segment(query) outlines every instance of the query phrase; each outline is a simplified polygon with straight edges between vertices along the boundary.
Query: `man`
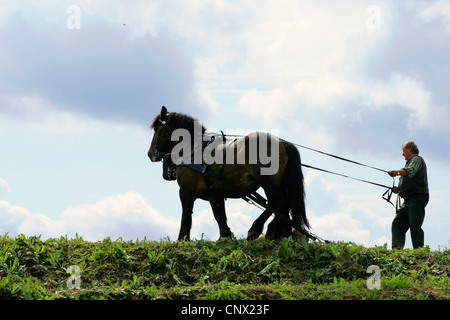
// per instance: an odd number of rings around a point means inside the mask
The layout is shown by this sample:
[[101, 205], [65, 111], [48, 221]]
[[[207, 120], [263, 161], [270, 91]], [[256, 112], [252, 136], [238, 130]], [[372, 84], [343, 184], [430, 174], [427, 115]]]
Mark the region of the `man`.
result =
[[429, 200], [429, 193], [427, 175], [427, 169], [424, 159], [418, 155], [419, 149], [414, 141], [408, 141], [402, 145], [403, 155], [406, 161], [405, 168], [398, 170], [392, 170], [388, 172], [391, 177], [400, 176], [398, 188], [394, 187], [394, 192], [399, 194], [404, 200], [404, 202], [400, 209], [398, 209], [392, 224], [392, 248], [399, 249], [403, 249], [405, 242], [405, 236], [408, 229], [410, 229], [412, 242], [414, 248], [424, 247], [424, 233], [421, 227], [425, 216], [425, 208]]

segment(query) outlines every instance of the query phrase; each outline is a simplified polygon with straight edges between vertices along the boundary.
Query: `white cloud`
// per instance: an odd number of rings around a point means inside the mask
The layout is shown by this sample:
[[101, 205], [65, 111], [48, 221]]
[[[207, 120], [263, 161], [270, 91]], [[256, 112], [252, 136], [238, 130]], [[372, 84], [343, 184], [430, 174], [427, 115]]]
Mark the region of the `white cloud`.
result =
[[[43, 213], [32, 213], [26, 208], [13, 205], [5, 201], [0, 201], [0, 234], [8, 233], [12, 236], [22, 233], [26, 235], [40, 235], [44, 238], [57, 237], [64, 235], [71, 237], [77, 234], [88, 240], [94, 241], [106, 237], [116, 238], [121, 237], [127, 240], [146, 239], [157, 240], [168, 237], [173, 240], [177, 239], [181, 218], [166, 217], [156, 210], [140, 195], [135, 192], [131, 191], [123, 194], [108, 196], [92, 204], [83, 204], [65, 209], [54, 220]], [[252, 216], [258, 215], [259, 210], [243, 201], [234, 201], [226, 207], [229, 228], [238, 237], [245, 237], [254, 219]], [[219, 238], [218, 226], [211, 209], [207, 209], [193, 214], [193, 223], [191, 233], [191, 239], [199, 239], [203, 238], [215, 240]]]
[[[80, 54], [87, 53], [85, 71], [95, 68], [107, 50], [118, 53], [126, 52], [131, 68], [113, 62], [123, 60], [122, 56], [113, 55], [110, 70], [117, 67], [132, 80], [153, 51], [168, 64], [162, 65], [156, 83], [165, 75], [171, 84], [175, 78], [167, 73], [168, 67], [180, 70], [189, 65], [193, 77], [182, 73], [180, 77], [191, 85], [186, 96], [176, 86], [166, 97], [182, 97], [196, 95], [201, 103], [208, 106], [223, 123], [246, 122], [249, 117], [237, 117], [234, 108], [268, 127], [286, 129], [282, 136], [296, 136], [292, 140], [325, 150], [339, 148], [344, 153], [356, 138], [343, 135], [349, 119], [359, 121], [362, 136], [371, 123], [370, 115], [392, 116], [394, 107], [396, 115], [403, 115], [386, 125], [379, 120], [370, 130], [392, 132], [392, 141], [384, 144], [404, 142], [406, 133], [425, 139], [419, 131], [447, 130], [448, 111], [436, 101], [436, 86], [426, 77], [434, 73], [438, 83], [445, 83], [434, 69], [439, 68], [445, 81], [447, 64], [439, 63], [446, 51], [441, 47], [428, 51], [415, 45], [413, 23], [421, 27], [425, 21], [443, 21], [448, 26], [450, 14], [448, 1], [422, 2], [416, 1], [412, 4], [420, 19], [408, 19], [412, 12], [404, 13], [405, 5], [379, 0], [375, 5], [381, 9], [381, 28], [373, 30], [367, 28], [368, 8], [372, 1], [322, 1], [318, 2], [291, 0], [230, 3], [223, 0], [131, 2], [113, 1], [78, 1], [81, 8], [81, 31], [69, 32], [66, 27], [68, 1], [55, 4], [47, 0], [40, 3], [9, 1], [8, 9], [0, 8], [0, 31], [14, 39], [14, 33], [4, 30], [16, 25], [14, 31], [26, 36], [42, 46], [27, 46], [25, 41], [17, 42], [19, 49], [2, 55], [11, 58], [22, 55], [18, 64], [5, 63], [6, 69], [15, 71], [34, 65], [53, 73], [54, 80], [78, 72], [79, 55], [54, 55], [61, 60], [48, 59], [57, 38], [58, 50], [76, 48]], [[7, 149], [7, 162], [19, 163], [22, 158], [14, 151], [18, 141], [23, 145], [45, 141], [51, 148], [26, 150], [41, 164], [29, 168], [29, 172], [42, 171], [43, 164], [47, 170], [42, 194], [54, 194], [52, 188], [76, 190], [73, 177], [79, 172], [99, 173], [95, 165], [112, 169], [96, 180], [95, 186], [69, 195], [70, 203], [86, 203], [66, 208], [55, 219], [3, 201], [0, 206], [0, 231], [39, 233], [55, 236], [79, 231], [92, 239], [100, 236], [147, 237], [176, 237], [181, 219], [177, 210], [167, 210], [171, 217], [164, 216], [136, 192], [123, 193], [137, 185], [137, 178], [124, 188], [109, 189], [117, 180], [130, 181], [133, 174], [144, 176], [142, 167], [127, 171], [145, 155], [149, 140], [138, 146], [132, 156], [118, 141], [117, 128], [88, 118], [74, 111], [63, 113], [62, 108], [72, 108], [55, 101], [34, 83], [24, 95], [24, 86], [32, 77], [28, 76], [0, 98], [2, 112], [0, 133], [20, 132], [22, 128], [36, 129], [36, 140], [14, 138]], [[320, 174], [307, 174], [308, 215], [318, 236], [376, 244], [389, 238], [392, 213], [378, 195], [352, 184], [330, 182]], [[142, 103], [142, 113], [134, 113], [134, 117], [153, 116], [153, 111], [147, 110], [148, 99], [136, 98], [135, 91], [113, 91], [110, 83], [105, 83], [102, 115], [114, 112], [112, 105], [120, 98], [126, 108], [117, 105], [115, 112], [127, 118], [137, 102]], [[236, 236], [245, 235], [256, 213], [246, 208], [247, 204], [239, 202], [227, 206], [229, 225]], [[194, 213], [192, 238], [201, 238], [202, 233], [213, 239], [218, 238], [218, 228], [210, 209]], [[430, 219], [442, 229], [448, 196], [433, 194], [430, 206]], [[68, 95], [56, 90], [62, 97], [71, 99], [90, 90], [89, 82], [99, 86], [104, 82], [80, 76]], [[74, 141], [78, 141], [76, 150], [78, 166], [58, 168], [62, 145], [73, 148]], [[81, 101], [93, 106], [82, 110], [91, 115], [97, 107], [98, 93]], [[433, 22], [424, 32], [430, 40], [443, 34], [440, 23], [437, 31]], [[370, 152], [368, 159], [383, 157], [371, 141], [361, 139]], [[134, 89], [140, 82], [143, 93], [155, 88], [146, 81], [124, 81]], [[11, 197], [8, 182], [0, 180], [0, 200]], [[36, 53], [42, 60], [28, 59], [28, 47], [39, 47]], [[72, 139], [52, 133], [82, 133]], [[62, 176], [68, 173], [70, 188], [64, 179], [54, 180], [53, 176]], [[123, 135], [120, 139], [138, 144], [131, 135]], [[130, 56], [127, 47], [146, 54]], [[408, 68], [397, 68], [401, 60], [409, 61]], [[26, 199], [36, 195], [17, 189]], [[416, 63], [431, 67], [426, 71], [416, 68]], [[175, 105], [172, 110], [185, 112], [183, 105]], [[379, 74], [370, 69], [370, 63], [382, 70]], [[15, 169], [18, 178], [24, 168], [18, 165]], [[389, 40], [402, 38], [409, 39], [397, 44]], [[74, 40], [88, 35], [86, 43]], [[397, 52], [400, 59], [391, 61], [392, 54]], [[384, 53], [387, 61], [375, 62]], [[86, 199], [102, 199], [89, 205]], [[85, 184], [83, 177], [78, 180], [77, 187]], [[67, 158], [61, 157], [59, 164], [67, 164]], [[159, 181], [151, 190], [163, 188]], [[225, 117], [221, 109], [231, 107]], [[29, 73], [9, 72], [15, 76]], [[443, 172], [430, 166], [430, 171]], [[5, 86], [12, 80], [5, 77]], [[168, 195], [162, 192], [159, 201]], [[52, 79], [45, 73], [43, 80]], [[118, 154], [128, 154], [118, 160]], [[15, 189], [18, 183], [10, 180]]]
[[435, 19], [440, 17], [444, 17], [446, 24], [446, 31], [450, 33], [450, 3], [446, 0], [438, 0], [440, 1], [436, 1], [423, 9], [419, 12], [418, 16], [426, 21], [431, 21]]
[[[375, 80], [368, 80], [358, 76], [348, 78], [329, 74], [322, 77], [298, 82], [292, 87], [286, 87], [282, 89], [260, 90], [253, 90], [245, 92], [239, 102], [239, 111], [243, 112], [272, 126], [277, 125], [297, 114], [299, 118], [310, 121], [311, 113], [316, 120], [319, 111], [321, 116], [318, 123], [323, 124], [323, 119], [328, 119], [330, 115], [351, 113], [353, 118], [360, 117], [362, 113], [366, 113], [372, 110], [387, 110], [394, 106], [405, 111], [404, 122], [409, 130], [425, 129], [430, 130], [448, 130], [448, 126], [445, 126], [441, 117], [447, 112], [441, 107], [432, 103], [432, 94], [419, 79], [411, 75], [406, 75], [394, 72], [388, 81]], [[320, 132], [315, 127], [311, 134], [320, 134], [323, 140], [332, 140], [331, 133], [319, 124]], [[356, 111], [354, 107], [355, 102], [359, 107]], [[308, 123], [304, 122], [303, 127], [308, 127]]]
[[324, 215], [320, 217], [314, 216], [310, 217], [310, 222], [314, 229], [315, 233], [326, 239], [337, 241], [351, 241], [360, 244], [370, 244], [370, 230], [364, 228], [360, 220], [353, 218], [351, 214], [346, 212], [338, 212]]
[[70, 110], [64, 110], [59, 108], [52, 102], [39, 95], [31, 95], [29, 96], [0, 96], [0, 103], [3, 105], [0, 111], [8, 116], [12, 119], [18, 121], [13, 125], [18, 126], [22, 125], [28, 130], [42, 130], [59, 134], [66, 133], [75, 133], [89, 130], [94, 131], [98, 130], [102, 124], [98, 121], [78, 112]]
[[57, 219], [53, 219], [41, 213], [32, 213], [28, 209], [12, 205], [4, 201], [0, 202], [0, 231], [1, 235], [8, 232], [12, 235], [23, 233], [27, 235], [36, 235], [41, 234], [44, 238], [65, 235], [72, 237], [77, 233], [88, 240], [96, 240], [106, 237], [130, 239], [145, 238], [155, 240], [167, 237], [174, 239], [178, 228], [178, 220], [173, 218], [163, 216], [145, 201], [142, 196], [131, 191], [125, 194], [105, 197], [94, 204], [84, 204], [66, 209], [59, 215]]
[[211, 92], [206, 88], [202, 87], [198, 89], [198, 96], [200, 101], [206, 105], [207, 105], [210, 110], [216, 114], [219, 112], [219, 105], [212, 97]]
[[7, 182], [8, 181], [6, 181], [0, 177], [0, 200], [4, 199], [9, 194], [11, 190]]
[[172, 218], [165, 217], [146, 202], [142, 196], [134, 192], [128, 192], [128, 193], [120, 195], [106, 197], [94, 204], [85, 204], [66, 209], [61, 213], [60, 218], [64, 222], [66, 230], [72, 234], [76, 232], [83, 234], [90, 238], [104, 237], [108, 235], [112, 237], [121, 237], [129, 239], [146, 237], [150, 239], [158, 240], [167, 236], [174, 238], [179, 222]]
[[[368, 80], [356, 75], [351, 77], [344, 77], [328, 74], [321, 77], [313, 78], [295, 83], [294, 86], [267, 90], [253, 90], [245, 92], [239, 102], [239, 111], [244, 112], [252, 117], [263, 120], [267, 124], [272, 125], [297, 113], [304, 116], [308, 116], [308, 111], [325, 112], [322, 116], [324, 120], [330, 111], [342, 109], [342, 112], [347, 112], [344, 108], [359, 102], [359, 106], [366, 108], [366, 111], [387, 109], [396, 106], [402, 108], [406, 111], [406, 122], [409, 130], [418, 129], [447, 130], [445, 126], [435, 126], [436, 118], [433, 114], [442, 112], [441, 108], [432, 103], [432, 95], [420, 80], [412, 76], [394, 73], [387, 82]], [[359, 113], [365, 110], [358, 110]]]
[[[432, 92], [419, 75], [392, 70], [390, 76], [384, 79], [367, 77], [367, 64], [372, 62], [372, 55], [376, 57], [389, 43], [397, 23], [396, 6], [388, 1], [376, 4], [380, 10], [381, 26], [377, 31], [367, 28], [369, 2], [350, 2], [305, 4], [299, 1], [281, 2], [266, 1], [257, 8], [241, 6], [241, 11], [254, 10], [246, 24], [239, 25], [239, 29], [228, 33], [222, 28], [221, 41], [207, 41], [208, 45], [217, 49], [200, 52], [196, 61], [198, 81], [204, 84], [204, 95], [213, 101], [219, 91], [238, 96], [238, 111], [273, 127], [279, 127], [285, 117], [297, 117], [320, 124], [322, 137], [327, 134], [331, 138], [333, 128], [323, 129], [328, 122], [335, 121], [335, 116], [349, 114], [356, 118], [375, 110], [384, 110], [396, 106], [405, 110], [407, 128], [412, 131], [418, 129], [447, 130], [445, 124], [434, 126], [445, 113], [442, 107], [434, 104]], [[205, 30], [202, 37], [209, 37], [209, 30]]]
[[309, 122], [305, 120], [298, 120], [293, 117], [287, 117], [287, 128], [295, 140], [291, 140], [295, 143], [301, 143], [307, 139], [309, 145], [314, 146], [319, 149], [324, 150], [330, 150], [334, 142], [333, 136], [328, 133], [326, 127], [322, 126], [316, 126], [318, 127], [311, 126]]
[[381, 236], [383, 237], [380, 237], [376, 239], [375, 238], [374, 244], [378, 246], [384, 246], [382, 245], [387, 244], [389, 248], [391, 245], [391, 240], [385, 236]]
[[[26, 235], [41, 235], [45, 238], [67, 235], [72, 238], [76, 233], [88, 240], [94, 241], [106, 237], [116, 238], [121, 237], [126, 240], [147, 239], [158, 240], [166, 237], [175, 240], [179, 229], [180, 218], [165, 217], [156, 210], [140, 195], [131, 191], [124, 194], [108, 196], [92, 204], [83, 204], [65, 209], [57, 218], [53, 219], [41, 213], [32, 213], [28, 209], [13, 205], [5, 201], [0, 201], [0, 234], [9, 233], [12, 237], [22, 232]], [[314, 233], [323, 238], [335, 241], [350, 241], [367, 246], [389, 244], [390, 227], [393, 217], [393, 209], [381, 200], [378, 194], [364, 192], [360, 184], [328, 182], [319, 172], [309, 171], [305, 179], [308, 200], [314, 197], [307, 207], [307, 214]], [[256, 217], [260, 214], [260, 210], [242, 201], [233, 201], [226, 206], [229, 227], [237, 237], [244, 237]], [[445, 233], [445, 221], [439, 220], [443, 213], [439, 206], [445, 207], [448, 192], [434, 192], [432, 205], [427, 208], [427, 218], [424, 226], [428, 239], [438, 243], [443, 243], [447, 240], [442, 238]], [[218, 239], [219, 235], [217, 224], [210, 208], [193, 214], [192, 239]], [[353, 190], [350, 197], [345, 191], [349, 189]], [[317, 207], [317, 199], [323, 205]], [[431, 227], [437, 223], [439, 227]], [[329, 210], [323, 212], [320, 208]]]
[[[366, 81], [361, 74], [368, 54], [388, 39], [392, 18], [385, 3], [379, 5], [383, 19], [383, 27], [375, 32], [367, 28], [366, 21], [369, 17], [367, 13], [368, 2], [360, 2], [356, 5], [352, 2], [304, 3], [297, 1], [282, 2], [266, 1], [255, 12], [240, 32], [239, 36], [233, 35], [235, 41], [224, 47], [215, 56], [214, 61], [220, 61], [213, 74], [228, 75], [226, 79], [214, 77], [220, 87], [230, 88], [227, 79], [233, 79], [236, 84], [243, 83], [237, 110], [272, 126], [280, 126], [281, 120], [287, 117], [317, 118], [317, 110], [324, 112], [319, 123], [323, 124], [323, 119], [328, 119], [330, 112], [340, 108], [339, 103], [346, 104], [365, 97], [373, 84]], [[235, 55], [240, 57], [239, 68], [233, 68], [235, 61], [226, 60]], [[212, 63], [210, 59], [204, 57], [204, 66], [199, 62], [199, 68], [210, 69], [205, 66]]]
[[[305, 178], [307, 201], [307, 214], [314, 233], [323, 238], [335, 241], [343, 240], [350, 241], [367, 246], [380, 245], [387, 243], [390, 247], [391, 225], [395, 215], [395, 209], [381, 198], [382, 189], [378, 194], [372, 186], [367, 186], [359, 182], [349, 182], [345, 180], [337, 183], [329, 181], [329, 176], [315, 171], [308, 171]], [[437, 250], [439, 245], [446, 245], [449, 239], [448, 234], [448, 228], [450, 221], [446, 212], [450, 192], [446, 190], [433, 189], [430, 189], [430, 201], [426, 208], [426, 216], [422, 227], [425, 233], [425, 244]], [[409, 231], [406, 236], [406, 247], [412, 247]], [[395, 205], [396, 195], [394, 194], [391, 200]], [[434, 186], [432, 178], [429, 186]]]
[[393, 73], [388, 83], [375, 83], [369, 84], [360, 92], [360, 98], [364, 99], [366, 105], [380, 109], [396, 105], [409, 111], [409, 116], [407, 119], [407, 124], [410, 129], [423, 129], [421, 128], [433, 129], [433, 125], [430, 116], [436, 107], [431, 104], [431, 93], [425, 89], [423, 84], [417, 79], [397, 73]]
[[9, 203], [5, 201], [0, 201], [0, 222], [1, 220], [0, 229], [0, 234], [11, 233], [9, 234], [13, 236], [18, 235], [21, 224], [30, 216], [30, 212], [25, 208], [14, 206]]
[[[243, 72], [254, 74], [254, 78], [269, 82], [286, 84], [296, 82], [301, 78], [326, 74], [331, 71], [346, 72], [347, 68], [353, 68], [353, 63], [341, 64], [361, 57], [363, 52], [373, 44], [374, 38], [367, 36], [366, 20], [368, 16], [366, 12], [367, 3], [362, 2], [356, 5], [352, 2], [326, 3], [328, 4], [294, 1], [285, 2], [268, 1], [260, 5], [243, 32], [243, 38], [246, 44], [246, 67]], [[359, 49], [357, 53], [348, 49], [358, 43]], [[384, 34], [382, 30], [379, 34]]]
[[249, 115], [254, 118], [259, 119], [263, 119], [266, 125], [273, 126], [283, 119], [287, 118], [293, 110], [294, 106], [290, 97], [290, 93], [277, 88], [267, 91], [251, 90], [243, 94], [243, 95], [239, 102], [239, 108], [238, 110]]
[[[256, 217], [260, 215], [262, 212], [254, 206], [249, 204], [242, 200], [237, 201], [233, 201], [229, 204], [226, 204], [227, 223], [234, 235], [239, 238], [248, 236], [246, 235]], [[200, 239], [204, 238], [213, 240], [217, 240], [219, 237], [219, 229], [216, 221], [215, 220], [211, 209], [206, 209], [196, 213], [194, 211], [193, 218], [191, 236], [192, 239]]]
[[[368, 192], [360, 182], [348, 182], [346, 179], [338, 183], [328, 181], [320, 172], [314, 171], [308, 171], [305, 178], [307, 201], [307, 213], [313, 232], [323, 238], [335, 241], [352, 241], [359, 244], [368, 245], [379, 244], [380, 238], [386, 236], [390, 236], [390, 226], [393, 216], [393, 209], [383, 201], [378, 193]], [[382, 232], [381, 236], [377, 233]]]

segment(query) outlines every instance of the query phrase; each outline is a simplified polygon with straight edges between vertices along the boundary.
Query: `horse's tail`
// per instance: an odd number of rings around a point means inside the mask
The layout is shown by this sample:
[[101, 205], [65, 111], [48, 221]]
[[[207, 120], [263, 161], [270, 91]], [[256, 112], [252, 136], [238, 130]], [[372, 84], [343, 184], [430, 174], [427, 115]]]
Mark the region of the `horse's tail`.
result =
[[304, 179], [301, 167], [301, 160], [299, 152], [295, 145], [289, 142], [282, 140], [288, 155], [288, 161], [286, 170], [284, 176], [285, 185], [287, 198], [292, 217], [293, 220], [303, 228], [300, 231], [311, 228], [310, 227], [308, 220], [306, 216], [305, 199]]

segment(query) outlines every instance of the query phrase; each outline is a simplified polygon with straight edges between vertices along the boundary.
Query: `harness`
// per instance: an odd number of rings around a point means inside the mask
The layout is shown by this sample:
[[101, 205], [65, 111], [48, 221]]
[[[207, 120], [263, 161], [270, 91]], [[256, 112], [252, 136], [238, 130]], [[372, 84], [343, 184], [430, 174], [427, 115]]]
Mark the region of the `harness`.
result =
[[249, 192], [239, 187], [231, 181], [227, 179], [222, 176], [217, 174], [211, 170], [207, 167], [201, 169], [201, 171], [197, 171], [200, 167], [193, 165], [186, 165], [192, 169], [203, 174], [203, 176], [207, 178], [210, 177], [221, 181], [228, 185], [239, 192], [242, 196], [241, 198], [250, 204], [261, 207], [267, 210], [272, 213], [278, 218], [289, 224], [293, 228], [307, 237], [311, 239], [326, 243], [330, 243], [330, 241], [322, 239], [318, 236], [313, 234], [305, 229], [297, 222], [284, 215], [280, 212], [274, 208], [268, 205], [267, 200], [255, 191], [253, 192]]
[[[219, 180], [228, 185], [241, 194], [243, 199], [248, 203], [267, 210], [272, 213], [278, 218], [286, 222], [292, 227], [304, 235], [313, 240], [317, 240], [322, 242], [329, 243], [330, 241], [321, 238], [307, 231], [297, 222], [284, 215], [277, 210], [268, 205], [267, 200], [255, 191], [249, 192], [239, 187], [231, 181], [223, 177], [223, 165], [225, 162], [225, 154], [226, 148], [224, 148], [222, 164], [219, 167], [219, 174], [212, 171], [203, 160], [201, 165], [194, 163], [193, 159], [195, 150], [192, 150], [191, 158], [189, 163], [174, 164], [171, 159], [171, 152], [159, 152], [158, 145], [162, 130], [160, 130], [156, 143], [155, 154], [162, 157], [163, 167], [163, 179], [171, 181], [176, 179], [176, 170], [177, 166], [185, 166], [199, 173], [203, 176], [207, 188], [212, 191], [213, 188], [210, 182], [210, 178]], [[397, 209], [400, 205], [400, 198], [397, 197], [396, 206], [392, 203], [391, 198], [393, 194], [393, 188], [395, 185], [395, 180], [393, 177], [393, 185], [392, 187], [361, 179], [356, 178], [327, 170], [304, 164], [302, 166], [351, 179], [388, 189], [383, 193], [382, 198], [388, 202]], [[387, 171], [351, 160], [297, 144], [293, 144], [300, 147], [324, 154], [338, 159], [385, 172]], [[213, 134], [210, 140], [202, 142], [202, 151], [216, 140]], [[159, 120], [163, 128], [170, 134], [166, 125], [166, 121]], [[224, 144], [226, 141], [226, 135], [220, 130]], [[230, 135], [228, 136], [241, 137], [237, 135]]]
[[[163, 155], [162, 161], [163, 163], [163, 178], [169, 181], [176, 180], [176, 170], [177, 166], [184, 166], [189, 167], [194, 170], [200, 173], [204, 174], [207, 169], [207, 164], [202, 160], [202, 164], [198, 164], [194, 163], [194, 154], [197, 150], [195, 148], [191, 152], [190, 158], [190, 162], [182, 162], [178, 164], [173, 163], [171, 157], [171, 153], [162, 153], [158, 151], [160, 155]], [[202, 142], [201, 150], [202, 152], [212, 144], [215, 142], [217, 135], [211, 135], [210, 139]], [[219, 166], [219, 176], [222, 176], [225, 160], [226, 150], [224, 147], [222, 162]], [[206, 175], [204, 175], [205, 182], [208, 188], [212, 190], [212, 187]], [[225, 134], [221, 131], [222, 140], [225, 145], [226, 142]]]
[[[211, 178], [221, 181], [235, 190], [240, 194], [242, 199], [248, 203], [267, 210], [272, 213], [277, 217], [287, 223], [293, 228], [307, 237], [313, 240], [329, 243], [329, 241], [321, 238], [304, 229], [299, 223], [291, 219], [269, 205], [267, 200], [256, 191], [252, 192], [247, 191], [239, 187], [234, 182], [222, 176], [226, 154], [226, 149], [224, 146], [223, 159], [222, 164], [219, 165], [219, 173], [216, 173], [210, 169], [206, 163], [196, 164], [193, 160], [195, 151], [192, 149], [191, 159], [190, 163], [181, 162], [180, 164], [174, 164], [171, 159], [170, 153], [164, 154], [163, 159], [163, 177], [167, 180], [176, 180], [176, 168], [179, 166], [187, 167], [201, 174], [202, 174], [206, 186], [210, 191], [214, 191], [210, 181]], [[202, 149], [203, 150], [212, 144], [216, 140], [216, 135], [212, 135], [211, 139], [203, 142]], [[221, 134], [224, 145], [226, 142], [226, 135], [221, 131]]]

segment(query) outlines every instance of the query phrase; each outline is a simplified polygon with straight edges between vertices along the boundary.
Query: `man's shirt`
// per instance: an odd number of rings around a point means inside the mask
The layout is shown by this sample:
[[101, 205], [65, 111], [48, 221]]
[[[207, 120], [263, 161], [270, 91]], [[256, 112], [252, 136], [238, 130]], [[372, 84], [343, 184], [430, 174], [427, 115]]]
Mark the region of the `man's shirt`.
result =
[[411, 178], [415, 176], [418, 171], [422, 168], [423, 163], [420, 157], [416, 155], [413, 155], [408, 161], [404, 169], [406, 171], [408, 179], [409, 178]]

